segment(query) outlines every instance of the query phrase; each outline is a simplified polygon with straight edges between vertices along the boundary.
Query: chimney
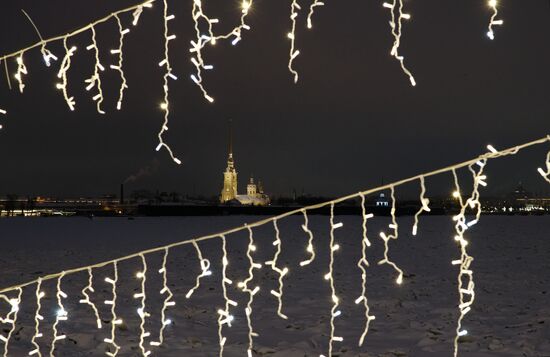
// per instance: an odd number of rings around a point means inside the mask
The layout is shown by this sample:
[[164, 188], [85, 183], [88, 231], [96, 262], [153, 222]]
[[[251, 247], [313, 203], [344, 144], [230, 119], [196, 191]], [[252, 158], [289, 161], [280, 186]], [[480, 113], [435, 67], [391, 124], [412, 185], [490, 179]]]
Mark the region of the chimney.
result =
[[120, 187], [120, 203], [121, 205], [124, 204], [124, 184], [121, 184]]

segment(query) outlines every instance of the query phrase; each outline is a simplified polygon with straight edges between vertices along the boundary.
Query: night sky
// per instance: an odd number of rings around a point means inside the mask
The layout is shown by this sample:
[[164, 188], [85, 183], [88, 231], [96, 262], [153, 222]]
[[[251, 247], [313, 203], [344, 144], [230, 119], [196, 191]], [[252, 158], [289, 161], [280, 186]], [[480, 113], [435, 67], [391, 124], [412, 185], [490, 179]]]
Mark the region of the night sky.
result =
[[[171, 83], [171, 123], [166, 139], [184, 164], [175, 166], [165, 151], [155, 152], [156, 134], [162, 122], [162, 69], [157, 66], [163, 55], [162, 3], [158, 0], [126, 38], [124, 67], [129, 86], [122, 111], [116, 112], [119, 81], [118, 73], [109, 69], [102, 75], [106, 115], [98, 114], [83, 81], [93, 73], [93, 53], [84, 49], [91, 42], [90, 31], [68, 40], [79, 47], [69, 74], [69, 91], [75, 96], [77, 111], [70, 112], [55, 85], [59, 61], [51, 68], [45, 67], [38, 48], [24, 55], [29, 72], [24, 95], [15, 88], [10, 92], [3, 76], [0, 82], [0, 107], [8, 110], [9, 116], [0, 116], [0, 193], [67, 195], [87, 195], [117, 192], [119, 183], [148, 166], [150, 174], [129, 184], [128, 190], [146, 188], [212, 196], [219, 193], [226, 164], [228, 119], [234, 120], [234, 153], [242, 191], [250, 174], [262, 179], [267, 193], [288, 194], [293, 189], [311, 194], [332, 195], [348, 193], [461, 161], [485, 151], [488, 142], [501, 149], [550, 134], [550, 2], [546, 0], [501, 1], [500, 8], [504, 26], [496, 28], [495, 42], [485, 37], [490, 11], [483, 0], [442, 1], [438, 0], [406, 1], [406, 10], [413, 18], [405, 23], [401, 50], [419, 85], [414, 89], [389, 52], [393, 42], [388, 24], [389, 12], [377, 1], [326, 0], [326, 6], [317, 9], [313, 30], [306, 30], [304, 11], [299, 18], [296, 44], [301, 53], [295, 62], [301, 80], [295, 85], [287, 68], [290, 1], [256, 0], [247, 21], [252, 28], [238, 45], [220, 44], [205, 51], [207, 62], [215, 67], [205, 75], [205, 83], [216, 102], [209, 104], [188, 76], [193, 71], [188, 50], [193, 34], [190, 1], [169, 1], [177, 18], [169, 24], [178, 38], [171, 43], [171, 63], [180, 80]], [[108, 13], [139, 1], [3, 0], [0, 12], [0, 53], [7, 53], [37, 41], [37, 34], [19, 9], [27, 10], [45, 37], [66, 33]], [[495, 163], [489, 178], [489, 193], [507, 193], [520, 179], [533, 191], [548, 189], [536, 171], [545, 158], [548, 145]], [[221, 18], [220, 30], [232, 28], [240, 14], [238, 1], [208, 0], [205, 7], [210, 16]], [[102, 63], [107, 67], [117, 59], [108, 52], [119, 43], [115, 21], [97, 27]], [[48, 46], [61, 60], [64, 52], [60, 41]], [[12, 77], [16, 69], [14, 58], [9, 63]], [[123, 15], [122, 21], [130, 27], [131, 16]], [[440, 187], [452, 187], [448, 176]], [[310, 5], [302, 0], [304, 10]]]

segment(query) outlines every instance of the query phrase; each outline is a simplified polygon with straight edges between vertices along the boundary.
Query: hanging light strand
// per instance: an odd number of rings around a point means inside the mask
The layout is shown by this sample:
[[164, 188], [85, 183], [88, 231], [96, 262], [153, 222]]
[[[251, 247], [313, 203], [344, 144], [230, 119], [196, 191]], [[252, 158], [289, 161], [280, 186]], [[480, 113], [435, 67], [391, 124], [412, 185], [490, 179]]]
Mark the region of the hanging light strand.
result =
[[223, 235], [219, 236], [222, 240], [222, 250], [223, 254], [222, 261], [222, 286], [223, 296], [225, 303], [224, 309], [218, 309], [218, 333], [220, 350], [219, 351], [219, 357], [223, 357], [224, 348], [227, 338], [223, 334], [223, 326], [226, 325], [231, 328], [232, 322], [234, 318], [230, 313], [230, 306], [236, 307], [239, 304], [235, 301], [229, 299], [227, 292], [227, 285], [231, 285], [232, 281], [227, 278], [227, 274], [226, 270], [229, 263], [228, 259], [228, 255], [226, 245], [226, 237]]
[[73, 96], [69, 97], [67, 88], [68, 82], [67, 77], [67, 73], [71, 66], [71, 58], [77, 50], [77, 46], [72, 46], [69, 50], [67, 43], [67, 38], [64, 38], [63, 43], [65, 51], [65, 55], [62, 61], [60, 69], [57, 76], [62, 82], [56, 85], [57, 89], [61, 90], [63, 94], [65, 100], [71, 111], [74, 111], [76, 103]]
[[0, 295], [0, 300], [6, 301], [10, 306], [10, 311], [4, 319], [0, 318], [0, 323], [10, 325], [7, 336], [4, 336], [2, 333], [6, 331], [3, 328], [0, 334], [0, 342], [4, 343], [4, 349], [3, 357], [8, 357], [9, 348], [9, 344], [16, 327], [18, 315], [22, 298], [23, 288], [17, 288], [17, 298], [11, 298], [11, 299], [4, 295]]
[[84, 297], [85, 298], [78, 301], [82, 304], [84, 304], [89, 305], [92, 310], [93, 311], [96, 318], [96, 324], [98, 329], [102, 329], [102, 324], [101, 319], [99, 315], [99, 312], [96, 306], [91, 300], [89, 293], [94, 293], [95, 291], [93, 287], [93, 273], [92, 268], [88, 268], [88, 285], [83, 288], [82, 292], [81, 292]]
[[489, 22], [487, 36], [493, 41], [495, 37], [494, 32], [494, 26], [498, 26], [503, 25], [503, 20], [499, 19], [497, 19], [498, 15], [498, 0], [488, 0], [488, 5], [491, 9], [492, 11], [492, 15]]
[[542, 177], [549, 183], [550, 183], [550, 151], [549, 151], [546, 157], [546, 171], [540, 167], [537, 170]]
[[191, 297], [195, 290], [197, 290], [200, 286], [200, 282], [202, 278], [208, 276], [212, 275], [210, 268], [210, 261], [203, 258], [202, 252], [196, 241], [191, 241], [197, 253], [201, 269], [201, 273], [196, 277], [196, 282], [194, 287], [193, 287], [187, 292], [186, 297], [188, 299]]
[[99, 50], [97, 44], [95, 27], [91, 27], [92, 39], [92, 43], [86, 49], [89, 51], [94, 51], [94, 60], [95, 58], [94, 72], [90, 77], [84, 81], [88, 84], [85, 90], [90, 91], [95, 87], [97, 90], [97, 94], [92, 98], [96, 103], [97, 110], [101, 115], [106, 113], [101, 109], [101, 105], [104, 99], [103, 94], [101, 83], [100, 71], [104, 71], [105, 69], [101, 63], [99, 57]]
[[298, 72], [293, 68], [293, 63], [296, 58], [301, 52], [295, 48], [296, 33], [296, 29], [297, 17], [301, 8], [297, 0], [292, 0], [291, 7], [290, 15], [291, 25], [291, 29], [287, 36], [290, 40], [290, 44], [288, 68], [291, 73], [294, 77], [294, 83], [298, 83]]
[[330, 209], [330, 237], [329, 248], [330, 252], [329, 259], [329, 272], [325, 275], [325, 279], [329, 281], [331, 292], [331, 296], [332, 304], [330, 322], [330, 335], [328, 351], [328, 356], [333, 356], [333, 342], [343, 342], [343, 337], [335, 336], [335, 319], [342, 314], [338, 309], [339, 305], [339, 299], [336, 292], [334, 274], [335, 252], [340, 248], [339, 244], [335, 243], [335, 230], [342, 227], [342, 222], [334, 224], [334, 208], [335, 204], [331, 202]]
[[307, 18], [307, 28], [310, 29], [313, 27], [312, 19], [315, 12], [315, 8], [320, 6], [324, 6], [325, 5], [324, 2], [318, 0], [314, 0], [310, 6]]
[[361, 278], [362, 282], [361, 287], [361, 295], [355, 301], [356, 304], [364, 303], [363, 304], [365, 311], [365, 326], [362, 334], [359, 339], [358, 345], [362, 346], [364, 342], [365, 338], [368, 333], [371, 321], [375, 320], [375, 316], [370, 314], [370, 308], [368, 304], [368, 299], [366, 293], [367, 274], [367, 269], [370, 265], [367, 259], [367, 248], [371, 246], [371, 243], [367, 235], [367, 221], [375, 216], [371, 213], [367, 215], [366, 208], [366, 199], [364, 195], [361, 195], [362, 221], [362, 254], [356, 266], [361, 270]]
[[110, 65], [110, 68], [119, 72], [121, 80], [121, 85], [119, 91], [119, 97], [117, 103], [117, 110], [121, 110], [124, 97], [124, 92], [128, 87], [126, 78], [123, 69], [123, 64], [124, 60], [123, 56], [124, 38], [131, 30], [127, 28], [123, 28], [121, 21], [118, 15], [114, 15], [118, 26], [119, 34], [119, 45], [117, 49], [113, 49], [110, 51], [112, 55], [118, 55], [118, 63], [115, 65]]
[[170, 113], [169, 90], [169, 79], [177, 80], [177, 77], [172, 72], [169, 56], [169, 43], [176, 38], [176, 35], [169, 35], [168, 21], [174, 19], [174, 15], [168, 15], [168, 1], [164, 0], [164, 8], [163, 12], [164, 26], [164, 59], [158, 64], [165, 67], [165, 73], [163, 77], [164, 100], [161, 104], [160, 107], [164, 114], [164, 120], [161, 128], [157, 135], [159, 142], [155, 150], [158, 151], [162, 148], [166, 149], [173, 161], [177, 164], [181, 164], [181, 160], [176, 157], [168, 144], [163, 140], [163, 134], [168, 130], [168, 126]]
[[305, 266], [310, 264], [314, 261], [316, 257], [315, 250], [313, 244], [314, 235], [313, 234], [309, 227], [308, 217], [306, 209], [302, 209], [302, 211], [304, 218], [304, 223], [301, 228], [305, 231], [308, 236], [308, 244], [306, 250], [310, 255], [309, 259], [300, 262], [300, 266]]
[[112, 300], [105, 300], [104, 304], [111, 307], [111, 333], [109, 338], [105, 338], [104, 342], [110, 345], [113, 349], [113, 351], [110, 350], [106, 351], [106, 354], [111, 357], [116, 357], [121, 347], [116, 343], [116, 326], [122, 324], [122, 320], [118, 318], [116, 311], [117, 295], [117, 284], [119, 276], [118, 275], [118, 262], [113, 260], [113, 278], [107, 277], [105, 279], [106, 282], [111, 285]]
[[53, 338], [50, 349], [50, 357], [54, 357], [57, 342], [66, 339], [66, 334], [59, 334], [58, 326], [61, 321], [68, 321], [68, 313], [63, 304], [63, 299], [66, 299], [68, 297], [66, 293], [62, 291], [61, 286], [61, 282], [66, 273], [62, 273], [57, 280], [56, 291], [56, 297], [57, 301], [58, 309], [56, 313], [56, 318], [52, 328], [53, 330]]
[[31, 339], [31, 344], [33, 345], [34, 349], [29, 352], [29, 356], [37, 355], [38, 357], [42, 357], [42, 352], [41, 354], [40, 346], [36, 340], [39, 338], [43, 337], [43, 335], [40, 331], [40, 322], [45, 319], [41, 314], [41, 307], [42, 309], [41, 301], [45, 294], [41, 289], [42, 280], [40, 278], [36, 284], [35, 294], [36, 300], [36, 308], [34, 316], [35, 327], [33, 336]]
[[247, 305], [245, 309], [246, 316], [247, 320], [248, 330], [248, 343], [247, 356], [252, 357], [252, 352], [254, 345], [253, 338], [259, 335], [253, 330], [252, 321], [252, 307], [254, 296], [260, 291], [260, 287], [256, 286], [253, 290], [248, 285], [254, 278], [254, 269], [261, 269], [262, 267], [261, 263], [256, 263], [252, 257], [252, 253], [256, 251], [256, 247], [254, 243], [253, 230], [248, 226], [249, 236], [249, 242], [246, 255], [249, 261], [248, 277], [244, 281], [239, 283], [238, 285], [242, 290], [243, 292], [248, 293], [249, 297]]
[[414, 216], [414, 224], [412, 230], [412, 235], [415, 236], [417, 235], [419, 221], [419, 217], [422, 212], [430, 212], [431, 210], [429, 206], [429, 199], [425, 197], [426, 189], [425, 184], [425, 180], [423, 176], [421, 176], [419, 180], [421, 188], [420, 199], [421, 206]]
[[389, 258], [389, 244], [390, 240], [398, 240], [398, 224], [396, 218], [396, 208], [395, 189], [393, 185], [390, 188], [392, 204], [391, 211], [390, 210], [392, 224], [389, 224], [389, 228], [394, 232], [388, 235], [384, 232], [380, 232], [380, 237], [384, 243], [384, 259], [378, 262], [379, 265], [383, 265], [385, 264], [389, 265], [398, 273], [398, 277], [396, 279], [396, 284], [401, 285], [403, 281], [403, 276], [404, 272], [398, 265]]
[[17, 71], [14, 77], [18, 83], [20, 93], [23, 93], [25, 86], [23, 82], [23, 76], [28, 74], [28, 71], [23, 59], [23, 53], [21, 53], [16, 59], [17, 67]]
[[399, 50], [401, 43], [402, 32], [403, 24], [403, 20], [408, 20], [412, 17], [408, 14], [403, 12], [404, 2], [403, 0], [394, 0], [390, 3], [385, 1], [382, 5], [386, 8], [391, 12], [391, 19], [389, 23], [390, 25], [392, 34], [394, 38], [394, 42], [390, 53], [394, 58], [398, 60], [403, 71], [409, 78], [410, 82], [412, 86], [416, 86], [416, 81], [413, 75], [410, 70], [406, 66], [404, 60], [404, 56], [400, 54]]
[[142, 270], [136, 273], [136, 277], [140, 280], [141, 284], [139, 293], [134, 294], [134, 299], [139, 299], [141, 306], [136, 310], [140, 318], [140, 329], [139, 346], [142, 356], [146, 357], [150, 355], [151, 351], [146, 349], [145, 344], [145, 339], [150, 336], [150, 332], [145, 331], [146, 319], [151, 316], [146, 310], [146, 284], [147, 276], [146, 276], [148, 268], [147, 267], [147, 262], [145, 257], [142, 253], [140, 256], [142, 263]]
[[161, 310], [161, 327], [159, 333], [159, 337], [158, 341], [151, 341], [150, 344], [158, 347], [164, 343], [164, 332], [167, 326], [171, 324], [171, 320], [166, 318], [166, 312], [169, 307], [175, 306], [176, 302], [172, 301], [173, 295], [171, 290], [168, 285], [168, 280], [167, 261], [170, 249], [166, 248], [164, 254], [161, 268], [158, 273], [162, 275], [163, 286], [160, 292], [161, 295], [166, 295], [166, 296], [163, 302], [163, 306]]
[[280, 318], [285, 319], [289, 319], [286, 315], [282, 313], [283, 302], [284, 284], [284, 276], [288, 274], [289, 270], [287, 267], [281, 268], [277, 266], [279, 257], [281, 253], [282, 249], [282, 242], [280, 238], [280, 232], [278, 227], [277, 220], [273, 220], [273, 222], [275, 233], [275, 239], [272, 244], [276, 247], [276, 251], [272, 260], [265, 262], [265, 265], [270, 265], [273, 271], [277, 273], [278, 277], [278, 290], [271, 290], [270, 293], [277, 298], [278, 303], [277, 314]]

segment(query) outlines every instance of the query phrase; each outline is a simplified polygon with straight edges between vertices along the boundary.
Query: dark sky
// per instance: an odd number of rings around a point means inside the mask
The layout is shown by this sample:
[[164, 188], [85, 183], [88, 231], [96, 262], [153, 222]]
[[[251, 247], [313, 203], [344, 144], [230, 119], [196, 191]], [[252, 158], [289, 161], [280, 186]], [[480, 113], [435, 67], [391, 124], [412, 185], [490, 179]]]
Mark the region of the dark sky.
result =
[[[126, 37], [125, 70], [129, 86], [121, 113], [115, 109], [119, 83], [117, 72], [107, 70], [103, 77], [107, 116], [98, 115], [83, 81], [93, 72], [92, 53], [84, 49], [90, 42], [89, 31], [68, 41], [80, 47], [69, 73], [70, 92], [76, 97], [77, 111], [70, 112], [55, 85], [58, 66], [46, 68], [37, 49], [24, 55], [29, 72], [23, 96], [15, 89], [10, 92], [5, 81], [0, 81], [0, 106], [8, 110], [10, 115], [0, 118], [0, 194], [97, 194], [117, 191], [120, 181], [149, 165], [158, 167], [154, 173], [129, 185], [129, 190], [142, 187], [212, 195], [220, 192], [227, 153], [227, 120], [234, 119], [234, 151], [242, 189], [249, 174], [262, 178], [268, 192], [279, 194], [296, 190], [314, 194], [336, 195], [352, 192], [459, 161], [481, 153], [489, 142], [500, 149], [550, 134], [550, 4], [548, 0], [501, 1], [501, 16], [506, 24], [496, 29], [495, 42], [484, 36], [490, 12], [483, 0], [444, 1], [438, 0], [406, 1], [406, 9], [413, 17], [404, 27], [401, 50], [419, 85], [413, 89], [389, 52], [393, 41], [388, 24], [388, 11], [381, 6], [381, 1], [327, 0], [325, 8], [319, 8], [311, 32], [305, 28], [305, 16], [300, 16], [296, 42], [301, 54], [294, 63], [301, 76], [296, 86], [287, 70], [290, 1], [256, 0], [248, 20], [252, 29], [236, 47], [226, 43], [205, 51], [207, 62], [216, 67], [204, 77], [216, 104], [208, 104], [188, 77], [192, 70], [187, 49], [193, 33], [190, 1], [170, 1], [177, 18], [170, 23], [178, 37], [171, 45], [172, 65], [180, 80], [171, 84], [172, 119], [166, 139], [182, 160], [181, 167], [172, 163], [165, 151], [155, 152], [156, 134], [161, 123], [162, 71], [157, 65], [163, 56], [161, 1], [143, 14], [140, 24]], [[36, 42], [36, 34], [20, 10], [24, 9], [32, 16], [45, 38], [70, 31], [114, 10], [139, 1], [3, 0], [0, 12], [0, 52], [5, 53]], [[505, 192], [521, 179], [534, 191], [545, 187], [535, 171], [544, 161], [546, 146], [495, 165], [489, 181], [492, 192]], [[240, 13], [237, 1], [208, 0], [206, 12], [221, 19], [220, 29], [232, 27]], [[116, 60], [108, 51], [117, 45], [118, 33], [114, 21], [97, 28], [102, 63], [107, 66]], [[60, 42], [48, 46], [59, 57], [64, 56]], [[9, 63], [12, 76], [16, 69], [14, 60]], [[300, 1], [305, 10], [310, 2]], [[129, 15], [122, 18], [130, 26]]]

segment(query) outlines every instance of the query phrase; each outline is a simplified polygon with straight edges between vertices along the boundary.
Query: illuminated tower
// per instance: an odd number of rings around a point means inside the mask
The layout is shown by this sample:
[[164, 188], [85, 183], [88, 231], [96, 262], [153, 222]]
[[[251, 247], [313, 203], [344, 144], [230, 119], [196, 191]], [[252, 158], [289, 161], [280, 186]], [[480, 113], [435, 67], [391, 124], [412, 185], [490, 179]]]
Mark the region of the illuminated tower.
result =
[[224, 183], [223, 188], [221, 193], [220, 202], [223, 203], [227, 202], [236, 198], [237, 194], [237, 172], [235, 168], [232, 149], [233, 136], [232, 133], [232, 123], [230, 120], [229, 125], [229, 151], [227, 165], [226, 169], [224, 173]]

